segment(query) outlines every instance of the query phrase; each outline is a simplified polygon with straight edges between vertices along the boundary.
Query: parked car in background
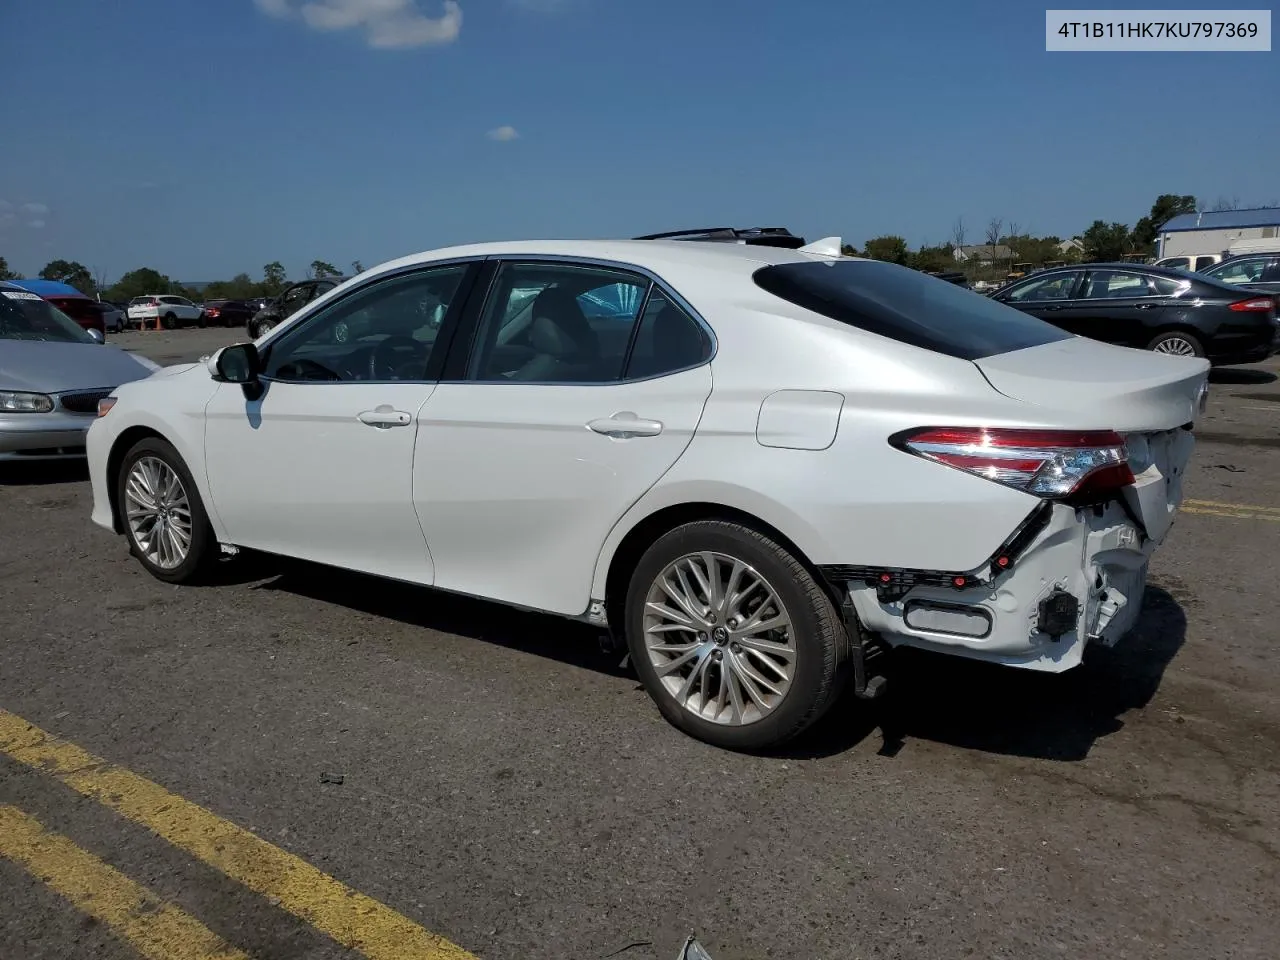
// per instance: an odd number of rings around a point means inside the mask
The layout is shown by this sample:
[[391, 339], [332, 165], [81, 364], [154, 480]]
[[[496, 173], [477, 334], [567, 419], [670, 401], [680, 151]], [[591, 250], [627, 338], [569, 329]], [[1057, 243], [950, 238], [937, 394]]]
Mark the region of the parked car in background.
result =
[[131, 325], [135, 325], [143, 329], [155, 329], [159, 319], [159, 325], [168, 330], [194, 325], [203, 326], [203, 311], [200, 306], [183, 297], [172, 295], [151, 295], [133, 298], [129, 303], [127, 315]]
[[251, 318], [245, 326], [250, 339], [257, 339], [305, 306], [347, 280], [345, 276], [304, 280], [290, 285]]
[[1094, 263], [1046, 270], [998, 290], [991, 297], [1075, 334], [1118, 345], [1152, 350], [1161, 353], [1208, 358], [1213, 364], [1235, 364], [1265, 361], [1280, 345], [1275, 300], [1203, 275], [1152, 265]]
[[1223, 260], [1223, 254], [1202, 254], [1196, 255], [1171, 256], [1155, 261], [1154, 265], [1174, 269], [1178, 269], [1190, 272], [1200, 272]]
[[96, 301], [97, 307], [102, 317], [105, 333], [119, 333], [125, 329], [125, 311], [120, 306], [105, 300]]
[[883, 690], [883, 646], [910, 646], [1050, 673], [1074, 668], [1089, 644], [1114, 645], [1138, 620], [1149, 562], [1176, 515], [1210, 370], [1204, 359], [1156, 356], [1089, 340], [905, 266], [839, 256], [839, 237], [799, 247], [661, 240], [506, 242], [434, 250], [381, 265], [301, 310], [255, 342], [229, 346], [178, 372], [123, 386], [88, 436], [93, 522], [122, 536], [144, 569], [165, 583], [197, 582], [228, 547], [262, 550], [594, 623], [627, 644], [642, 682], [664, 717], [686, 732], [727, 748], [769, 748], [796, 735], [826, 713], [845, 685], [867, 698]]
[[160, 367], [150, 360], [104, 344], [99, 333], [87, 331], [47, 300], [13, 283], [0, 281], [0, 462], [44, 460], [84, 457], [86, 432], [98, 413], [98, 402], [122, 383], [145, 378]]
[[1267, 254], [1245, 255], [1225, 260], [1203, 271], [1204, 276], [1235, 287], [1280, 295], [1280, 252]]
[[214, 326], [235, 327], [244, 327], [257, 311], [250, 302], [232, 299], [213, 299], [205, 301], [203, 307], [206, 324]]
[[17, 286], [44, 299], [73, 320], [84, 329], [96, 331], [104, 337], [107, 331], [103, 312], [98, 306], [97, 302], [74, 287], [62, 282], [39, 279], [11, 281]]

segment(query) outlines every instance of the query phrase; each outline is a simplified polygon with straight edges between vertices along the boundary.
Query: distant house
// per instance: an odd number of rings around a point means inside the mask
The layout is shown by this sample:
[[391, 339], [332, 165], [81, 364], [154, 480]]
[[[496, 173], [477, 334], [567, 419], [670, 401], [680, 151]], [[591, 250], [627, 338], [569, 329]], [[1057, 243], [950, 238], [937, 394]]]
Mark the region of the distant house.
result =
[[1073, 252], [1083, 254], [1084, 248], [1083, 244], [1078, 238], [1071, 238], [1058, 243], [1057, 248], [1060, 254], [1065, 257]]
[[955, 260], [962, 262], [973, 263], [983, 266], [989, 266], [997, 262], [1009, 262], [1015, 257], [1012, 249], [1006, 245], [1000, 244], [994, 245], [980, 244], [974, 245], [956, 246], [952, 248], [952, 254]]
[[1280, 208], [1271, 207], [1224, 211], [1206, 211], [1175, 216], [1160, 228], [1157, 238], [1156, 258], [1204, 254], [1224, 254], [1234, 241], [1280, 238]]

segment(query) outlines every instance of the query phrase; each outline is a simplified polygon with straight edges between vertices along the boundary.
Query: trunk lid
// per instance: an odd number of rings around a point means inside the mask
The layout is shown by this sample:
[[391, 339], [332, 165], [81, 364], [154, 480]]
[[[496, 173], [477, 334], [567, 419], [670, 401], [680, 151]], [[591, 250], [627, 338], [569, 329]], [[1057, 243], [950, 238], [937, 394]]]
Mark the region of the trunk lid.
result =
[[1118, 347], [1080, 337], [1072, 338], [974, 361], [993, 388], [1002, 394], [1038, 408], [1035, 419], [1045, 418], [1066, 427], [1112, 429], [1126, 436], [1135, 483], [1124, 490], [1125, 501], [1152, 541], [1163, 542], [1183, 497], [1182, 483], [1194, 443], [1193, 434], [1182, 427], [1197, 420], [1210, 366], [1207, 360], [1158, 354], [1142, 350]]
[[1207, 360], [1180, 357], [1115, 346], [1079, 336], [973, 361], [994, 389], [1006, 396], [1042, 408], [1059, 420], [1063, 414], [1073, 417], [1068, 426], [1107, 428], [1122, 432], [1168, 430], [1194, 421], [1198, 415], [1200, 397], [1210, 366]]

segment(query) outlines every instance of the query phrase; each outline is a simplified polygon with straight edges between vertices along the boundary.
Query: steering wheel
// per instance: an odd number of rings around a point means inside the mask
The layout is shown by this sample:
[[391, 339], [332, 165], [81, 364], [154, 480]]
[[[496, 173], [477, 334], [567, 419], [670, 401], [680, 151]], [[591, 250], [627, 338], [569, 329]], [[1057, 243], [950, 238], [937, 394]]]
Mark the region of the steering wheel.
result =
[[400, 379], [399, 372], [412, 362], [426, 359], [428, 346], [411, 337], [402, 335], [391, 335], [382, 340], [374, 347], [369, 356], [369, 376], [370, 380]]

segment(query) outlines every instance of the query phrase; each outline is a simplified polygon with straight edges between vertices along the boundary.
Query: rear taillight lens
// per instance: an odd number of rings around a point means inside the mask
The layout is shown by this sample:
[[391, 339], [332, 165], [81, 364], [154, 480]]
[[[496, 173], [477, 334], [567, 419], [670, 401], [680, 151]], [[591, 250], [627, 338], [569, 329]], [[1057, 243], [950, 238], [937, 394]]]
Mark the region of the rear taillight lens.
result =
[[204, 312], [208, 317], [215, 318], [219, 316], [220, 312], [219, 308], [214, 307], [212, 308], [206, 308]]
[[1230, 310], [1238, 312], [1269, 312], [1275, 309], [1275, 301], [1269, 297], [1258, 297], [1230, 304]]
[[1061, 499], [1110, 493], [1134, 482], [1124, 438], [1113, 431], [1065, 431], [959, 427], [955, 428], [925, 428], [898, 435], [891, 442], [904, 451], [1046, 499]]

